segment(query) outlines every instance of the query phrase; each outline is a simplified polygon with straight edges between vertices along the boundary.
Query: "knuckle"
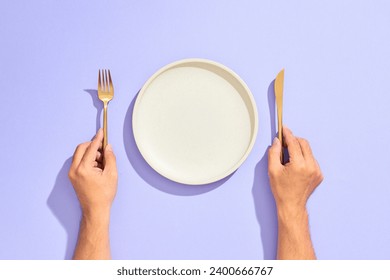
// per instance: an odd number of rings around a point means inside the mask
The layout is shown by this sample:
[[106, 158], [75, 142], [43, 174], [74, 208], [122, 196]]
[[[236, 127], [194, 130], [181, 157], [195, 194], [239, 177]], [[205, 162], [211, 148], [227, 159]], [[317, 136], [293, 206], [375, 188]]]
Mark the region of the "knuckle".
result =
[[298, 172], [302, 173], [306, 173], [307, 171], [306, 165], [303, 163], [299, 162], [295, 165], [295, 169], [296, 168]]
[[308, 140], [304, 138], [300, 138], [301, 142], [304, 143], [304, 144], [309, 146], [309, 141]]
[[76, 146], [75, 153], [81, 149], [81, 145], [83, 144], [79, 144]]
[[300, 143], [298, 138], [294, 137], [292, 140], [292, 141], [294, 144], [295, 145], [299, 147]]
[[74, 173], [74, 177], [76, 177], [80, 176], [80, 168], [77, 168], [75, 169], [73, 175]]
[[72, 164], [70, 168], [68, 173], [68, 177], [72, 180], [76, 178], [77, 176], [77, 171], [78, 167], [76, 165]]
[[320, 170], [319, 170], [317, 174], [317, 177], [320, 182], [322, 182], [324, 180], [324, 176]]
[[85, 149], [86, 143], [82, 143], [78, 145], [77, 146], [75, 150], [74, 154], [76, 154]]
[[73, 180], [74, 176], [74, 172], [72, 168], [71, 168], [68, 173], [68, 178], [71, 180]]
[[75, 175], [76, 177], [80, 177], [81, 178], [85, 176], [85, 170], [81, 164], [75, 171]]
[[307, 170], [309, 174], [313, 176], [317, 176], [318, 172], [317, 168], [314, 166], [312, 165], [308, 167]]
[[308, 140], [304, 138], [299, 138], [299, 141], [300, 145], [307, 149], [308, 148], [310, 148], [310, 144]]
[[269, 178], [276, 178], [278, 177], [280, 173], [280, 169], [278, 168], [273, 167], [269, 167], [268, 170], [268, 174]]
[[79, 149], [83, 149], [87, 148], [90, 144], [92, 142], [86, 142], [82, 143], [77, 146]]
[[272, 168], [269, 168], [268, 171], [268, 176], [270, 177], [274, 177], [276, 174], [276, 170]]
[[85, 145], [85, 143], [80, 143], [82, 144], [77, 145], [76, 150], [77, 151], [81, 150]]

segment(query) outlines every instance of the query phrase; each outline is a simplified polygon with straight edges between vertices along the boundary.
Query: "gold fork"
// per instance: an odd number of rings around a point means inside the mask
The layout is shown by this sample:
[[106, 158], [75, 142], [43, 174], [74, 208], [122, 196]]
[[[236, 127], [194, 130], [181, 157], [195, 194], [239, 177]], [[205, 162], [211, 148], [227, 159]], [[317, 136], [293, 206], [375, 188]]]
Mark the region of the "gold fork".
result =
[[102, 101], [104, 105], [103, 124], [104, 139], [103, 140], [103, 148], [105, 148], [108, 142], [107, 127], [107, 109], [109, 101], [113, 100], [114, 94], [114, 89], [110, 73], [110, 70], [99, 70], [98, 79], [98, 96], [101, 101]]

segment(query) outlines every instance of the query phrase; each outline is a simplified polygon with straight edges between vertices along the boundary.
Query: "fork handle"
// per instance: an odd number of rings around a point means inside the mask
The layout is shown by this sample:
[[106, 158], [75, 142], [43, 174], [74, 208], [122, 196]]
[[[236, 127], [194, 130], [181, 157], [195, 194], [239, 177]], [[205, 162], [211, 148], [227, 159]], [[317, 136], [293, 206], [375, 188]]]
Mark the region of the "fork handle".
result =
[[104, 102], [104, 106], [103, 119], [103, 131], [104, 135], [103, 142], [103, 148], [105, 149], [107, 145], [108, 141], [108, 136], [107, 129], [108, 131], [107, 122], [107, 108], [108, 102]]

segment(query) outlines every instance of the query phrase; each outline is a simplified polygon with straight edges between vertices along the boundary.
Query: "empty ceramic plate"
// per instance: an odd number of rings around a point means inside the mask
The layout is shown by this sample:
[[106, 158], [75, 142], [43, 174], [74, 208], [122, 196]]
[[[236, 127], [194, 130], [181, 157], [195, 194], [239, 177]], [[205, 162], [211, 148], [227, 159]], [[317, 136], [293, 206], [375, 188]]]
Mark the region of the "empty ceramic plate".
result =
[[258, 121], [255, 101], [249, 89], [237, 74], [223, 65], [215, 62], [203, 59], [186, 59], [169, 64], [158, 71], [147, 81], [139, 93], [134, 106], [133, 115], [133, 132], [136, 143], [143, 157], [153, 169], [167, 178], [180, 183], [195, 185], [211, 183], [219, 180], [233, 173], [245, 160], [253, 147], [257, 133]]

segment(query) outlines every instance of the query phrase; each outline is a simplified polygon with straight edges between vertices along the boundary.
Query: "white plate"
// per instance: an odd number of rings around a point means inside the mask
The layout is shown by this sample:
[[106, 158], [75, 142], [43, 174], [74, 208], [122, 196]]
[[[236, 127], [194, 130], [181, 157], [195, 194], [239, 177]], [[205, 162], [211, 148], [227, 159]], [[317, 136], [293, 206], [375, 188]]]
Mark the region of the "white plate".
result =
[[258, 123], [257, 111], [254, 99], [249, 89], [236, 73], [221, 64], [203, 59], [185, 59], [170, 64], [157, 71], [145, 84], [139, 93], [134, 106], [133, 115], [133, 132], [136, 143], [142, 155], [151, 167], [163, 176], [180, 183], [195, 185], [211, 183], [219, 180], [233, 173], [245, 160], [253, 147], [257, 133]]

